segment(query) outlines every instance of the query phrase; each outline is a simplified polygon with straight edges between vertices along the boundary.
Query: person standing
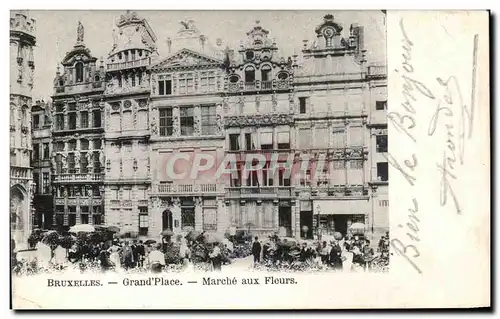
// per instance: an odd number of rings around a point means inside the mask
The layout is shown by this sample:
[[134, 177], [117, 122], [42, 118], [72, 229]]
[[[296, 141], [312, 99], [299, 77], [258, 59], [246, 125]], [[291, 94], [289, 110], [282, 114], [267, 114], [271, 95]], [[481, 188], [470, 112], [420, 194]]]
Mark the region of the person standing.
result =
[[212, 253], [210, 255], [211, 261], [212, 259], [213, 267], [214, 271], [221, 271], [222, 258], [221, 253], [220, 247], [218, 242], [216, 242], [215, 241], [214, 246]]
[[330, 264], [333, 268], [335, 270], [342, 270], [342, 258], [341, 253], [342, 255], [342, 250], [338, 242], [336, 240], [331, 243], [332, 244], [330, 254]]
[[165, 260], [165, 255], [160, 251], [162, 244], [158, 244], [153, 247], [153, 250], [149, 253], [147, 258], [147, 262], [150, 268], [151, 272], [156, 273], [161, 273], [163, 267], [166, 265]]
[[133, 251], [132, 247], [130, 246], [128, 241], [125, 241], [124, 246], [122, 250], [122, 255], [124, 267], [127, 270], [133, 267], [134, 260]]
[[121, 250], [120, 246], [118, 246], [118, 242], [116, 241], [114, 241], [112, 246], [108, 249], [108, 253], [110, 253], [109, 261], [113, 264], [115, 270], [117, 270], [121, 269], [121, 263], [120, 256], [119, 254]]
[[254, 266], [259, 263], [260, 263], [260, 256], [262, 248], [260, 243], [257, 236], [256, 238], [255, 236], [255, 240], [252, 246], [252, 252], [254, 259]]
[[141, 239], [136, 247], [137, 258], [136, 260], [138, 267], [142, 268], [144, 265], [144, 259], [146, 254], [145, 251], [145, 247], [142, 240]]

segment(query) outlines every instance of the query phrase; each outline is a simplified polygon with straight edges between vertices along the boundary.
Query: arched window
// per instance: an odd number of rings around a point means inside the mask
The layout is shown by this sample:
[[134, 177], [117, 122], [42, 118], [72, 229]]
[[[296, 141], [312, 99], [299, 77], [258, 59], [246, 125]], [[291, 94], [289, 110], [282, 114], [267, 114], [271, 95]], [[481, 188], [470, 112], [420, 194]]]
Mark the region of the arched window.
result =
[[59, 86], [64, 86], [64, 82], [63, 79], [60, 79], [59, 82]]
[[83, 63], [79, 62], [75, 65], [76, 73], [76, 83], [83, 82], [83, 73], [84, 75], [83, 68]]
[[265, 82], [270, 81], [271, 81], [271, 66], [266, 64], [261, 67], [261, 81]]
[[95, 75], [95, 82], [99, 82], [100, 80], [100, 76], [99, 75]]
[[250, 66], [248, 66], [245, 70], [245, 82], [255, 82], [255, 71], [254, 67]]

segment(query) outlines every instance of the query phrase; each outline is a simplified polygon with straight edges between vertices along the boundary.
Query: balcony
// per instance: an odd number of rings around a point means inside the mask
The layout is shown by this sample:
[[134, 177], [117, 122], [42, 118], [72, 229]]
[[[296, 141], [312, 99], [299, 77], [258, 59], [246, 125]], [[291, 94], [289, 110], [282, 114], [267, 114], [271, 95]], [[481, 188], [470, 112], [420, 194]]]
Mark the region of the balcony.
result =
[[244, 82], [242, 81], [234, 83], [229, 83], [228, 88], [229, 92], [235, 93], [236, 92], [250, 92], [259, 91], [282, 90], [286, 90], [291, 88], [292, 86], [291, 80], [280, 80], [264, 81]]
[[291, 186], [265, 186], [261, 187], [249, 186], [244, 186], [242, 187], [232, 187], [228, 188], [228, 195], [231, 197], [259, 198], [265, 198], [270, 199], [268, 198], [291, 197]]
[[85, 173], [77, 174], [73, 174], [69, 173], [71, 174], [61, 174], [55, 175], [54, 180], [54, 182], [100, 182], [104, 180], [104, 175], [102, 174], [89, 174]]
[[101, 196], [86, 197], [80, 196], [65, 197], [57, 196], [58, 197], [54, 197], [54, 201], [55, 205], [59, 205], [78, 206], [76, 205], [85, 206], [98, 206], [102, 205], [102, 200], [103, 200]]
[[157, 187], [157, 193], [162, 194], [176, 194], [197, 193], [195, 194], [204, 193], [214, 193], [218, 192], [217, 184], [158, 184]]
[[55, 93], [58, 94], [66, 93], [69, 94], [84, 93], [90, 91], [100, 91], [105, 89], [104, 81], [100, 81], [98, 82], [82, 82], [71, 84], [66, 84], [62, 86], [55, 87]]
[[151, 62], [150, 58], [143, 58], [143, 59], [131, 61], [124, 62], [110, 63], [107, 64], [107, 71], [121, 70], [124, 69], [139, 67], [145, 66], [149, 66]]
[[387, 77], [387, 66], [385, 65], [370, 65], [372, 66], [368, 66], [368, 76], [374, 78], [383, 78]]

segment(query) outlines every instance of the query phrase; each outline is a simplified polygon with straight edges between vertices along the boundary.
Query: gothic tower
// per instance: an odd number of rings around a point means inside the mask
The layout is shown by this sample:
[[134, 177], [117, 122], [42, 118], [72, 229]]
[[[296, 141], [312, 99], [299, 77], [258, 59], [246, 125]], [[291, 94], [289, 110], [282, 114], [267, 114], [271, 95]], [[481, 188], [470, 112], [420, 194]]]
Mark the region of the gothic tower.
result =
[[35, 33], [36, 22], [28, 16], [27, 12], [17, 11], [11, 11], [10, 18], [10, 199], [11, 231], [12, 237], [16, 242], [17, 247], [25, 245], [29, 235], [32, 223], [31, 216], [32, 188], [32, 176], [30, 159], [32, 150], [31, 135], [31, 112], [34, 66], [33, 50], [36, 42]]

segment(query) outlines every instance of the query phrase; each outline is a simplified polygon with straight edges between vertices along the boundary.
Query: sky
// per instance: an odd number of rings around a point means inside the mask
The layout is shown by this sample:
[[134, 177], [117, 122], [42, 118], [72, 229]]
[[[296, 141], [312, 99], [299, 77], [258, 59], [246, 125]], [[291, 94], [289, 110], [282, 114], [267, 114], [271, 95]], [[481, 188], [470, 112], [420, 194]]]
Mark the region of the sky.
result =
[[[386, 62], [386, 36], [383, 13], [379, 11], [319, 11], [137, 11], [139, 16], [146, 19], [156, 35], [160, 58], [168, 57], [167, 38], [174, 38], [181, 27], [180, 22], [189, 19], [194, 20], [197, 28], [214, 46], [217, 38], [223, 39], [225, 45], [238, 49], [240, 41], [246, 40], [246, 33], [253, 28], [256, 20], [260, 20], [260, 25], [270, 32], [269, 37], [274, 38], [282, 55], [287, 56], [300, 53], [303, 40], [313, 41], [315, 37], [314, 29], [323, 22], [323, 16], [330, 13], [334, 15], [335, 20], [343, 26], [344, 36], [348, 37], [350, 24], [357, 23], [364, 27], [368, 62]], [[125, 11], [107, 11], [101, 10], [79, 11], [33, 10], [28, 14], [37, 21], [36, 31], [37, 43], [35, 50], [35, 71], [33, 99], [48, 99], [53, 93], [53, 81], [57, 68], [67, 52], [71, 51], [76, 42], [76, 29], [79, 20], [85, 27], [85, 44], [93, 56], [106, 58], [112, 47], [113, 41], [112, 33], [116, 21]]]

